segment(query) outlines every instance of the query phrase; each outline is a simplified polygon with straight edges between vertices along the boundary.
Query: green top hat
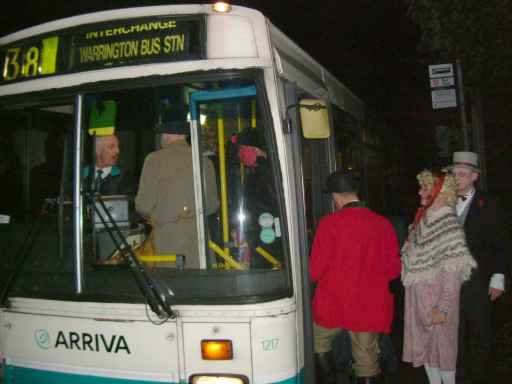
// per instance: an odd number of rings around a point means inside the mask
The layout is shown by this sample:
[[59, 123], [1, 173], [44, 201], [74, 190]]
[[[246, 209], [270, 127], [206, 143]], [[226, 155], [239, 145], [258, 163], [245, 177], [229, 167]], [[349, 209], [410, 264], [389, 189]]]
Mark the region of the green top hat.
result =
[[91, 110], [89, 125], [89, 129], [88, 131], [90, 135], [102, 136], [106, 136], [113, 135], [115, 130], [116, 117], [117, 111], [117, 103], [113, 100], [104, 100], [100, 101], [97, 101], [93, 103]]

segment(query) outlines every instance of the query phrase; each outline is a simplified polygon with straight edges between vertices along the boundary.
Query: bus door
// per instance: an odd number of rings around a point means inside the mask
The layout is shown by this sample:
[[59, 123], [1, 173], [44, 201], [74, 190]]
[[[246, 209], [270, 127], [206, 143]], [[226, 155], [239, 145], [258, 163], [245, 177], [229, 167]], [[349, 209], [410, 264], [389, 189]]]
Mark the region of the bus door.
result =
[[301, 101], [309, 96], [292, 83], [286, 82], [284, 86], [284, 91], [287, 114], [287, 129], [289, 133], [288, 148], [292, 158], [289, 172], [293, 180], [292, 194], [291, 198], [295, 200], [298, 229], [298, 241], [300, 255], [297, 255], [299, 272], [300, 290], [297, 290], [297, 296], [301, 304], [299, 311], [302, 315], [299, 321], [298, 348], [304, 352], [299, 352], [304, 368], [304, 383], [314, 383], [314, 375], [311, 306], [312, 291], [309, 283], [309, 270], [308, 266], [309, 254], [316, 227], [321, 217], [332, 210], [332, 204], [328, 196], [323, 193], [326, 178], [334, 168], [333, 145], [328, 135], [322, 139], [307, 139], [303, 134], [300, 113]]
[[[198, 220], [198, 232], [208, 238], [206, 254], [201, 256], [201, 267], [225, 269], [274, 269], [278, 270], [282, 268], [282, 222], [271, 167], [275, 154], [268, 150], [267, 142], [268, 138], [256, 101], [256, 86], [246, 86], [238, 88], [231, 88], [208, 91], [198, 91], [190, 93], [191, 133], [191, 144], [194, 149], [195, 169], [202, 169], [200, 158], [209, 158], [214, 165], [218, 192], [218, 208], [214, 214], [210, 213], [208, 198], [211, 193], [197, 194], [204, 197], [203, 201], [195, 201], [199, 212], [205, 212], [204, 220]], [[195, 187], [197, 191], [204, 183], [196, 173]]]
[[317, 225], [322, 217], [331, 211], [331, 203], [328, 195], [324, 193], [326, 177], [331, 173], [330, 156], [330, 144], [328, 139], [306, 139], [302, 136], [302, 150], [304, 179], [307, 226], [308, 242], [311, 247]]

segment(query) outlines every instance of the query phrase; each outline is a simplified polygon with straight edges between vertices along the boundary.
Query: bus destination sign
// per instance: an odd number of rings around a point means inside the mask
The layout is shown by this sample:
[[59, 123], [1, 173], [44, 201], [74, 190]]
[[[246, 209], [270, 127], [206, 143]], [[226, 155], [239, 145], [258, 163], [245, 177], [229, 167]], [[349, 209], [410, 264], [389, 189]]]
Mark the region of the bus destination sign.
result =
[[2, 68], [1, 85], [9, 82], [33, 79], [53, 75], [130, 65], [200, 59], [204, 57], [204, 18], [200, 17], [167, 17], [134, 19], [90, 25], [59, 31], [26, 39], [0, 47], [0, 57]]

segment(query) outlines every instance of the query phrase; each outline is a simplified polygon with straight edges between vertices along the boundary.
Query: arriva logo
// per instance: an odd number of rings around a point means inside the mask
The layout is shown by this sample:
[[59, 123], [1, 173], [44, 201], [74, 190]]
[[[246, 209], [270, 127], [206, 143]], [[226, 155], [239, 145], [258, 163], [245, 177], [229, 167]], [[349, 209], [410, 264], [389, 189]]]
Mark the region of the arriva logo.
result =
[[95, 334], [59, 331], [54, 343], [48, 331], [43, 329], [39, 329], [35, 331], [35, 340], [38, 346], [42, 349], [47, 350], [51, 348], [58, 349], [98, 352], [115, 353], [122, 353], [131, 354], [131, 352], [125, 337], [121, 335], [111, 335], [107, 336], [102, 334]]
[[38, 346], [41, 348], [46, 350], [50, 348], [50, 344], [51, 340], [48, 331], [47, 331], [43, 329], [39, 329], [35, 331], [35, 340]]

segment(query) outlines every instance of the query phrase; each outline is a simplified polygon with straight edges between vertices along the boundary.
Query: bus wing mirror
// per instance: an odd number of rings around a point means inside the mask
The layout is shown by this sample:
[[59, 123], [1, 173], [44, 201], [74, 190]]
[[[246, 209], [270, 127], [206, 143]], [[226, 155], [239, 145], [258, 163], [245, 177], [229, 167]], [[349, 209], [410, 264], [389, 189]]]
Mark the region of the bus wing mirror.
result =
[[309, 139], [322, 139], [329, 138], [330, 132], [329, 118], [327, 105], [325, 101], [317, 99], [302, 99], [299, 105], [301, 122], [304, 138]]

